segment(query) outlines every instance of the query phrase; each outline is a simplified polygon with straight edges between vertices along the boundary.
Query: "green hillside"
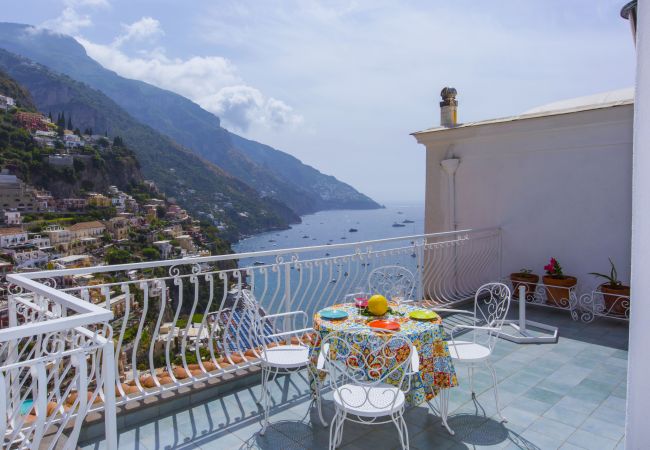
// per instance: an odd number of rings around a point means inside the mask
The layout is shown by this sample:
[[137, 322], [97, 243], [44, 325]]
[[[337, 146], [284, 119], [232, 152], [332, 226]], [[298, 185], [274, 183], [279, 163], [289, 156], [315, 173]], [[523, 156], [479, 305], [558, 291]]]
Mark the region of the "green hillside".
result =
[[204, 160], [153, 129], [140, 123], [102, 93], [88, 86], [17, 55], [0, 49], [0, 68], [29, 90], [36, 105], [40, 111], [56, 114], [63, 112], [81, 129], [90, 128], [100, 133], [107, 132], [109, 136], [121, 136], [140, 162], [142, 172], [145, 177], [154, 180], [166, 196], [176, 198], [178, 202], [195, 216], [226, 223], [231, 238], [272, 229], [282, 228], [300, 219], [288, 207], [273, 200], [261, 198], [257, 192], [241, 181], [232, 177], [216, 166]]

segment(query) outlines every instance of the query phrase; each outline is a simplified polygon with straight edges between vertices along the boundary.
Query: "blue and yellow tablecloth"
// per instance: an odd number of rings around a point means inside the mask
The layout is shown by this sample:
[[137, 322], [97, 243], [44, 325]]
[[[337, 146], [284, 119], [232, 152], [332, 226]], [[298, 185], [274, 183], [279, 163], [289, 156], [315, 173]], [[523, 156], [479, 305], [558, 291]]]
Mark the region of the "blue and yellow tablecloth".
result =
[[[445, 332], [442, 326], [442, 321], [440, 317], [427, 321], [412, 320], [407, 316], [410, 312], [421, 308], [411, 305], [403, 305], [399, 306], [391, 305], [391, 309], [399, 314], [383, 316], [401, 323], [401, 332], [411, 340], [418, 352], [420, 360], [419, 374], [412, 378], [410, 391], [407, 395], [408, 404], [418, 405], [435, 397], [441, 388], [451, 388], [458, 384], [455, 371], [447, 345]], [[314, 328], [317, 332], [317, 339], [312, 343], [311, 354], [312, 363], [315, 367], [320, 349], [320, 341], [332, 332], [338, 332], [342, 338], [349, 339], [350, 345], [359, 343], [353, 339], [355, 331], [371, 329], [366, 323], [376, 318], [360, 315], [357, 308], [352, 304], [338, 304], [327, 309], [342, 309], [348, 313], [348, 318], [344, 320], [327, 320], [322, 318], [318, 312], [314, 316]]]

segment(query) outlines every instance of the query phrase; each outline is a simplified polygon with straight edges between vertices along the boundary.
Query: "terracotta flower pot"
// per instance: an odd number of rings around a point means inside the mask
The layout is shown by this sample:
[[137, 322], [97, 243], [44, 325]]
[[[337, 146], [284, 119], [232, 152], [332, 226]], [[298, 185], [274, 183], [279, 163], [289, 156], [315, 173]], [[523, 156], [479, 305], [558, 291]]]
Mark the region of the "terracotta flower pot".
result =
[[609, 284], [601, 284], [600, 289], [603, 294], [605, 305], [605, 313], [608, 314], [625, 316], [629, 310], [630, 304], [629, 300], [630, 292], [630, 287], [623, 285], [616, 287]]
[[570, 291], [577, 283], [577, 278], [570, 276], [565, 276], [561, 278], [557, 278], [546, 274], [543, 278], [543, 282], [545, 286], [546, 296], [546, 303], [555, 306], [565, 308], [569, 308]]
[[513, 291], [512, 293], [513, 297], [518, 299], [519, 295], [519, 289], [522, 284], [525, 288], [525, 296], [526, 300], [530, 300], [533, 296], [535, 291], [536, 285], [539, 281], [539, 276], [535, 274], [523, 273], [513, 273], [509, 276], [513, 286]]

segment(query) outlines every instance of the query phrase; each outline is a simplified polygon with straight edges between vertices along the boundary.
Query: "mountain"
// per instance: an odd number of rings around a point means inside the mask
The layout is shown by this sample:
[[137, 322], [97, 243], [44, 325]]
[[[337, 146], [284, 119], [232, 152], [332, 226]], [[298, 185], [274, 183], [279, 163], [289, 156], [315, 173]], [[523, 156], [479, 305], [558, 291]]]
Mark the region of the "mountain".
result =
[[0, 94], [13, 98], [15, 101], [17, 106], [26, 110], [34, 111], [36, 108], [28, 90], [21, 86], [4, 72], [0, 70]]
[[0, 47], [24, 56], [85, 83], [103, 92], [136, 119], [171, 138], [249, 185], [262, 195], [280, 201], [300, 215], [326, 209], [368, 209], [380, 207], [376, 202], [333, 177], [326, 175], [285, 153], [254, 141], [245, 139], [221, 127], [219, 118], [191, 101], [177, 94], [136, 80], [126, 79], [103, 67], [87, 55], [84, 48], [71, 37], [43, 30], [36, 30], [26, 25], [7, 23], [0, 23]]
[[285, 205], [271, 199], [261, 198], [256, 191], [241, 181], [231, 176], [215, 165], [201, 158], [150, 127], [139, 122], [103, 93], [65, 75], [57, 73], [42, 65], [25, 58], [0, 49], [0, 68], [29, 91], [38, 109], [45, 113], [65, 112], [79, 129], [91, 128], [97, 132], [107, 131], [110, 136], [121, 136], [138, 159], [144, 176], [155, 181], [158, 186], [167, 196], [176, 198], [179, 203], [194, 215], [212, 218], [216, 221], [223, 221], [230, 231], [228, 237], [234, 239], [247, 234], [287, 227], [288, 223], [300, 221], [299, 217]]
[[[109, 146], [100, 151], [94, 151], [90, 149], [75, 157], [71, 166], [50, 165], [48, 157], [51, 151], [36, 144], [29, 132], [17, 123], [15, 109], [4, 112], [0, 111], [0, 167], [9, 169], [22, 180], [39, 188], [46, 189], [58, 198], [79, 196], [82, 191], [106, 191], [110, 185], [115, 185], [124, 190], [128, 190], [132, 187], [142, 183], [143, 178], [140, 172], [140, 166], [133, 152], [123, 146]], [[4, 72], [0, 70], [0, 94], [15, 98], [18, 108], [35, 110], [30, 93]]]

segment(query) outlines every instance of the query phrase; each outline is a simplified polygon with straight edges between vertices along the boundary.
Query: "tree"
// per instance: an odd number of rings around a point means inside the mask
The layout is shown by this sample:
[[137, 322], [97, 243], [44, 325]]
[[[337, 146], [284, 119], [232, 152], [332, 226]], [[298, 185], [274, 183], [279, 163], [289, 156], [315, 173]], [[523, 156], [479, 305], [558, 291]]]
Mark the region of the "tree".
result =
[[73, 129], [73, 125], [71, 119], [71, 114], [68, 118], [67, 125], [67, 129], [71, 130]]
[[142, 255], [146, 260], [151, 261], [156, 260], [160, 258], [160, 253], [158, 249], [154, 247], [145, 247], [142, 251]]
[[116, 264], [121, 264], [128, 263], [131, 255], [128, 251], [121, 249], [111, 248], [106, 251], [105, 257], [107, 264], [111, 265]]
[[158, 219], [164, 219], [166, 215], [167, 211], [165, 207], [163, 206], [158, 206], [156, 209], [156, 215]]
[[119, 147], [123, 147], [124, 145], [123, 139], [119, 136], [115, 136], [113, 142], [113, 146]]

